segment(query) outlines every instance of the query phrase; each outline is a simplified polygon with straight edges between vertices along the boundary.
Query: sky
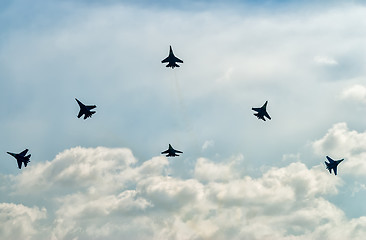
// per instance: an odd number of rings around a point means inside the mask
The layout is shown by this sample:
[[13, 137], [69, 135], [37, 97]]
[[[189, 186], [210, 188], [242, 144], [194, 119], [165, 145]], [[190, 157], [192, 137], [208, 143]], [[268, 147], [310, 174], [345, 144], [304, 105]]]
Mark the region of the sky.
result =
[[[363, 239], [366, 233], [366, 209], [364, 202], [366, 195], [366, 30], [366, 6], [360, 1], [244, 1], [121, 1], [117, 0], [99, 1], [35, 1], [15, 0], [0, 2], [0, 105], [2, 112], [0, 119], [0, 239], [250, 239]], [[87, 104], [98, 106], [92, 118], [85, 120], [76, 118], [79, 110], [75, 97]], [[5, 152], [20, 152], [27, 148], [32, 156], [28, 166], [19, 170], [15, 159]], [[170, 44], [173, 48], [175, 55], [184, 61], [180, 68], [168, 69], [161, 62], [168, 54]], [[253, 116], [252, 107], [261, 107], [266, 100], [272, 120], [262, 121]], [[327, 155], [335, 159], [345, 159], [338, 167], [338, 175], [329, 174], [324, 163]], [[167, 158], [160, 154], [169, 144], [185, 153], [175, 158]]]

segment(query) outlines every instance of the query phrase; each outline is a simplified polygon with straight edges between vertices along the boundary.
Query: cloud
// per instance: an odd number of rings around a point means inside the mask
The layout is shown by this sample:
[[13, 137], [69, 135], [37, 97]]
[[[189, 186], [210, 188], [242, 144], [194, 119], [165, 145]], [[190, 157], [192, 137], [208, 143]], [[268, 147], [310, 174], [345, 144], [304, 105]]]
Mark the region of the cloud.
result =
[[[313, 239], [339, 237], [346, 239], [353, 235], [360, 240], [366, 231], [360, 230], [365, 223], [364, 218], [347, 219], [342, 210], [327, 200], [328, 196], [336, 195], [343, 181], [339, 178], [335, 179], [319, 166], [308, 169], [303, 163], [295, 162], [281, 168], [273, 167], [256, 178], [241, 174], [234, 160], [224, 163], [218, 163], [202, 158], [198, 159], [194, 167], [194, 176], [182, 179], [166, 175], [166, 170], [171, 166], [165, 157], [155, 157], [139, 165], [130, 150], [125, 148], [115, 149], [102, 147], [94, 148], [84, 148], [78, 147], [63, 151], [52, 160], [46, 163], [35, 163], [24, 169], [20, 175], [11, 178], [16, 187], [14, 194], [21, 196], [20, 189], [31, 188], [26, 191], [25, 204], [30, 198], [43, 205], [30, 208], [23, 205], [1, 203], [0, 208], [9, 210], [1, 211], [6, 222], [25, 222], [22, 234], [30, 233], [27, 239], [119, 239], [123, 236], [130, 239]], [[33, 185], [39, 176], [43, 178], [41, 185]], [[0, 237], [9, 236], [9, 231], [2, 231]], [[31, 176], [37, 176], [28, 183], [24, 179]], [[335, 235], [334, 229], [338, 229], [340, 235]], [[45, 228], [49, 234], [43, 236]], [[43, 199], [46, 194], [47, 202]]]
[[316, 56], [314, 59], [315, 62], [320, 65], [327, 65], [329, 66], [338, 65], [338, 62], [336, 60], [329, 57], [323, 56]]
[[[102, 190], [107, 192], [113, 190], [116, 186], [116, 181], [120, 184], [127, 182], [133, 173], [129, 173], [129, 166], [137, 162], [129, 149], [108, 149], [101, 147], [88, 149], [86, 148], [77, 147], [65, 151], [56, 156], [52, 163], [48, 161], [29, 166], [30, 171], [24, 171], [22, 174], [15, 177], [16, 186], [14, 186], [16, 193], [24, 195], [31, 193], [43, 194], [44, 192], [57, 191], [66, 187], [75, 190], [83, 188], [92, 184]], [[117, 179], [113, 178], [110, 171], [117, 173], [123, 169], [124, 174]], [[99, 186], [99, 182], [103, 182], [103, 186]]]
[[1, 223], [0, 228], [0, 238], [5, 239], [36, 239], [42, 236], [43, 228], [40, 224], [39, 221], [47, 217], [47, 212], [45, 208], [40, 209], [37, 207], [27, 207], [21, 204], [7, 203], [0, 203], [0, 219]]
[[202, 148], [203, 151], [207, 150], [209, 148], [213, 147], [215, 144], [216, 143], [212, 140], [206, 140], [203, 145]]
[[[1, 145], [6, 148], [31, 144], [33, 162], [18, 174], [3, 177], [12, 184], [0, 186], [4, 203], [14, 204], [21, 202], [25, 208], [48, 212], [40, 218], [29, 221], [35, 232], [28, 235], [32, 239], [91, 239], [332, 239], [363, 239], [365, 218], [348, 219], [340, 207], [327, 199], [331, 196], [337, 198], [343, 178], [335, 178], [320, 166], [308, 167], [301, 162], [304, 155], [293, 152], [321, 128], [333, 124], [333, 116], [324, 113], [325, 106], [331, 111], [339, 107], [332, 97], [345, 86], [335, 81], [320, 81], [342, 76], [364, 75], [364, 56], [363, 26], [365, 7], [357, 5], [325, 10], [277, 12], [268, 11], [244, 14], [234, 6], [226, 10], [211, 8], [204, 11], [187, 11], [122, 5], [114, 1], [108, 5], [66, 4], [67, 9], [55, 7], [50, 12], [39, 6], [41, 19], [30, 17], [16, 29], [9, 29], [1, 43], [1, 83], [0, 106], [8, 113], [1, 119], [4, 129]], [[344, 172], [352, 170], [363, 172], [363, 135], [340, 125], [314, 144], [317, 154], [351, 155], [342, 165]], [[92, 121], [85, 122], [76, 120], [75, 95], [90, 99], [98, 105], [98, 113]], [[259, 99], [270, 99], [273, 121], [263, 123], [256, 120], [249, 111]], [[173, 74], [160, 63], [171, 43], [185, 63]], [[177, 140], [185, 153], [179, 158], [151, 157], [172, 138]], [[218, 156], [231, 156], [235, 153], [242, 159], [241, 151], [255, 176], [246, 175], [248, 169], [234, 160], [223, 160]], [[215, 148], [211, 150], [207, 139], [215, 139]], [[129, 146], [125, 148], [97, 147], [102, 141], [104, 146]], [[320, 65], [331, 66], [325, 70], [314, 66], [314, 61]], [[63, 149], [67, 149], [50, 161], [45, 161]], [[19, 13], [15, 13], [7, 22], [19, 18]], [[205, 159], [198, 155], [205, 149]], [[41, 235], [44, 228], [50, 234]], [[68, 148], [80, 145], [89, 147]], [[312, 116], [320, 117], [312, 122]], [[180, 88], [174, 88], [179, 81]]]
[[342, 170], [345, 174], [360, 175], [366, 175], [366, 132], [358, 132], [354, 130], [349, 129], [346, 123], [342, 122], [333, 125], [328, 131], [325, 136], [320, 139], [313, 142], [312, 145], [315, 152], [317, 155], [324, 157], [327, 155], [335, 159], [345, 158], [345, 160], [342, 164]]
[[214, 163], [208, 160], [209, 159], [201, 158], [197, 159], [197, 160], [194, 171], [194, 176], [201, 181], [205, 182], [206, 181], [227, 181], [238, 177], [238, 173], [235, 169], [236, 166], [237, 168], [237, 162], [243, 158], [244, 157], [240, 156], [239, 159], [231, 161], [230, 163]]
[[352, 100], [357, 102], [366, 103], [366, 88], [364, 85], [356, 84], [342, 91], [341, 96], [342, 99], [348, 100]]
[[[4, 127], [2, 146], [9, 148], [13, 146], [28, 146], [31, 141], [30, 149], [38, 149], [37, 156], [40, 161], [52, 158], [56, 152], [78, 145], [94, 147], [100, 145], [101, 137], [105, 146], [118, 147], [121, 143], [134, 149], [141, 148], [141, 139], [146, 139], [144, 150], [134, 151], [137, 157], [147, 160], [174, 132], [180, 139], [182, 148], [192, 149], [195, 144], [192, 138], [196, 138], [199, 145], [208, 139], [214, 139], [216, 147], [227, 155], [239, 152], [251, 142], [267, 141], [254, 136], [259, 128], [249, 125], [249, 121], [255, 118], [249, 113], [251, 107], [265, 99], [269, 99], [274, 116], [282, 116], [287, 120], [270, 123], [289, 135], [296, 131], [310, 132], [317, 124], [313, 121], [306, 121], [307, 126], [298, 126], [298, 118], [307, 118], [310, 110], [316, 114], [323, 110], [318, 103], [330, 104], [330, 100], [324, 101], [324, 91], [339, 91], [339, 86], [318, 85], [318, 80], [332, 78], [349, 71], [351, 75], [364, 75], [364, 67], [349, 70], [348, 66], [364, 65], [363, 58], [354, 54], [364, 55], [363, 32], [355, 29], [362, 29], [365, 10], [364, 6], [354, 5], [327, 11], [321, 8], [308, 12], [292, 8], [279, 14], [271, 10], [267, 11], [252, 11], [245, 6], [232, 3], [222, 8], [214, 4], [204, 10], [186, 10], [190, 7], [179, 10], [149, 5], [125, 4], [118, 1], [111, 1], [107, 4], [89, 4], [85, 1], [60, 3], [52, 0], [45, 9], [43, 1], [36, 1], [29, 12], [23, 4], [13, 4], [4, 22], [18, 21], [17, 28], [8, 28], [0, 47], [1, 82], [0, 107], [8, 113], [2, 120]], [[89, 129], [75, 119], [78, 109], [73, 97], [78, 97], [98, 106], [97, 113], [92, 121], [88, 121]], [[185, 61], [181, 68], [174, 70], [176, 77], [159, 62], [167, 55], [168, 45], [173, 45], [176, 54]], [[286, 136], [277, 141], [268, 155], [278, 150], [280, 156], [284, 147], [294, 141], [286, 140], [294, 138]], [[314, 55], [317, 62], [332, 64], [339, 62], [336, 68], [326, 68], [335, 75], [323, 75], [323, 71], [313, 64]], [[296, 134], [297, 138], [303, 142], [308, 140], [308, 135]], [[19, 9], [28, 14], [26, 19], [19, 18]], [[178, 79], [181, 92], [175, 88], [174, 83]], [[58, 141], [50, 141], [55, 135], [59, 136]], [[297, 115], [288, 110], [297, 108]], [[231, 136], [235, 138], [236, 144], [231, 144]], [[312, 99], [305, 94], [312, 91]], [[212, 155], [218, 151], [206, 151]], [[140, 127], [137, 131], [132, 125]], [[260, 152], [258, 147], [253, 153]]]

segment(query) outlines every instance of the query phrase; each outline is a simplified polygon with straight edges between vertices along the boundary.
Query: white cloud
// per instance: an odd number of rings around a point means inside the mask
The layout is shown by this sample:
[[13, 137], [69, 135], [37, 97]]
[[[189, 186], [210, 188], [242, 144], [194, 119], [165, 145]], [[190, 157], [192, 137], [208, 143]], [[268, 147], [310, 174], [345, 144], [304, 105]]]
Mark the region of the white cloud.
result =
[[333, 127], [329, 129], [325, 136], [320, 139], [315, 141], [312, 143], [315, 153], [325, 158], [326, 154], [335, 159], [345, 158], [345, 160], [340, 167], [342, 168], [342, 172], [346, 174], [359, 175], [366, 175], [366, 132], [358, 132], [354, 130], [350, 130], [347, 125], [348, 124], [344, 123], [338, 123], [333, 125]]
[[[319, 124], [323, 126], [333, 120], [329, 115], [324, 117], [324, 122], [308, 121], [310, 112], [317, 116], [324, 112], [323, 106], [334, 104], [327, 96], [340, 93], [340, 86], [334, 82], [321, 81], [344, 75], [362, 75], [365, 68], [353, 69], [354, 63], [364, 66], [364, 59], [357, 57], [356, 52], [361, 56], [365, 54], [363, 30], [365, 7], [356, 6], [313, 13], [302, 11], [279, 14], [242, 14], [241, 10], [228, 12], [212, 8], [205, 11], [176, 11], [109, 5], [75, 6], [71, 4], [72, 12], [50, 23], [50, 28], [43, 27], [44, 20], [33, 22], [30, 17], [29, 29], [18, 28], [10, 33], [2, 40], [1, 55], [2, 76], [0, 100], [1, 108], [12, 112], [3, 117], [10, 123], [4, 125], [3, 146], [38, 144], [30, 147], [38, 158], [16, 176], [5, 176], [12, 181], [11, 187], [0, 185], [0, 190], [9, 189], [9, 198], [28, 206], [39, 205], [28, 209], [47, 209], [47, 217], [29, 222], [35, 227], [29, 238], [40, 239], [40, 223], [56, 239], [333, 239], [362, 239], [365, 234], [365, 218], [348, 219], [340, 208], [326, 198], [337, 193], [343, 178], [335, 178], [319, 166], [309, 168], [300, 162], [303, 155], [282, 155], [302, 143]], [[339, 125], [314, 145], [318, 153], [346, 154], [350, 152], [355, 161], [350, 158], [341, 164], [345, 173], [347, 168], [364, 172], [364, 143], [362, 133], [347, 130], [347, 126]], [[184, 149], [209, 149], [211, 142], [199, 145], [207, 139], [215, 139], [215, 151], [227, 156], [243, 151], [252, 168], [257, 170], [265, 162], [267, 170], [257, 172], [256, 177], [246, 175], [246, 169], [234, 160], [224, 161], [202, 158]], [[72, 105], [65, 104], [75, 94], [91, 95], [98, 105], [98, 114], [91, 122], [71, 121]], [[176, 79], [182, 80], [180, 102], [184, 98], [187, 108], [174, 105], [173, 75], [159, 62], [165, 55], [168, 44], [174, 44], [177, 55], [185, 61], [182, 68], [174, 70]], [[153, 156], [161, 143], [172, 137], [181, 140], [185, 154], [174, 160]], [[129, 149], [93, 148], [73, 148], [60, 153], [53, 161], [42, 162], [46, 157], [39, 157], [45, 150], [50, 156], [54, 151], [78, 144], [85, 146], [98, 146], [101, 140], [107, 146], [118, 146], [128, 141], [129, 146], [139, 154], [147, 156], [141, 164]], [[271, 97], [273, 121], [263, 123], [256, 120], [249, 111], [256, 99]], [[172, 172], [185, 172], [187, 177], [166, 176], [169, 169], [175, 166], [172, 161], [190, 162], [191, 168], [185, 166]], [[324, 75], [309, 59], [321, 65], [337, 66], [325, 69], [331, 75]], [[282, 157], [290, 162], [288, 166], [274, 168]], [[357, 89], [346, 96], [363, 96]], [[312, 57], [325, 50], [325, 56]], [[192, 118], [196, 129], [190, 129]], [[18, 218], [14, 215], [9, 215], [12, 221]], [[49, 141], [57, 136], [59, 141]]]
[[202, 148], [202, 150], [207, 150], [209, 148], [213, 147], [215, 143], [213, 140], [206, 140], [203, 145]]
[[[326, 200], [327, 196], [338, 194], [338, 188], [342, 183], [341, 179], [328, 174], [322, 167], [316, 166], [310, 169], [300, 162], [296, 162], [281, 168], [272, 167], [257, 178], [243, 175], [235, 164], [235, 159], [224, 163], [217, 163], [201, 158], [196, 161], [194, 177], [183, 179], [165, 175], [165, 170], [170, 167], [169, 161], [163, 157], [155, 157], [139, 165], [129, 149], [83, 148], [77, 147], [58, 154], [56, 158], [46, 164], [39, 163], [23, 170], [19, 176], [11, 179], [20, 188], [30, 188], [24, 201], [28, 199], [42, 200], [44, 206], [29, 208], [22, 205], [8, 204], [0, 205], [6, 209], [12, 208], [21, 209], [21, 214], [5, 214], [8, 222], [15, 221], [21, 216], [28, 221], [25, 233], [30, 232], [29, 239], [39, 239], [45, 228], [49, 233], [42, 239], [119, 239], [123, 237], [133, 239], [287, 239], [315, 239], [340, 237], [345, 240], [354, 236], [359, 240], [366, 232], [359, 227], [365, 224], [364, 218], [347, 219], [342, 210]], [[42, 176], [47, 185], [33, 185], [24, 181], [25, 176]], [[37, 188], [41, 186], [47, 186], [47, 202]], [[8, 237], [9, 232], [0, 232], [0, 238]], [[80, 169], [80, 177], [73, 169]], [[334, 234], [334, 229], [340, 229], [338, 235]], [[207, 168], [207, 174], [202, 173]], [[44, 219], [40, 225], [39, 219]], [[67, 185], [64, 178], [68, 178]]]
[[[146, 159], [154, 155], [159, 147], [175, 132], [184, 149], [197, 149], [197, 145], [208, 139], [215, 139], [215, 152], [207, 148], [206, 157], [221, 152], [227, 156], [241, 151], [252, 143], [250, 154], [254, 155], [258, 152], [272, 156], [275, 150], [282, 156], [284, 147], [293, 142], [293, 133], [308, 133], [318, 124], [313, 120], [300, 125], [298, 119], [306, 119], [310, 112], [317, 114], [324, 109], [320, 106], [329, 104], [323, 93], [339, 92], [339, 87], [319, 84], [318, 80], [331, 77], [322, 75], [324, 69], [315, 68], [312, 59], [332, 64], [336, 61], [343, 67], [327, 68], [327, 72], [350, 72], [357, 75], [363, 75], [364, 67], [354, 73], [347, 68], [355, 59], [361, 66], [364, 60], [354, 55], [354, 51], [364, 56], [363, 32], [354, 30], [351, 35], [347, 30], [362, 29], [365, 10], [363, 6], [348, 6], [343, 9], [336, 8], [329, 12], [319, 9], [310, 13], [298, 10], [278, 14], [268, 11], [258, 14], [245, 8], [248, 14], [244, 14], [234, 6], [227, 5], [226, 10], [215, 8], [214, 4], [204, 11], [172, 10], [168, 8], [121, 4], [114, 0], [112, 4], [74, 4], [70, 1], [61, 7], [53, 0], [52, 12], [42, 11], [43, 1], [36, 1], [41, 18], [29, 18], [27, 24], [19, 24], [16, 29], [10, 28], [1, 42], [1, 83], [0, 107], [6, 111], [2, 144], [6, 149], [16, 145], [28, 145], [30, 141], [39, 161], [51, 159], [55, 152], [74, 146], [99, 146], [102, 138], [104, 146], [118, 146], [122, 143], [140, 151], [135, 152], [138, 158]], [[261, 99], [269, 99], [274, 119], [286, 119], [286, 121], [271, 121], [267, 132], [274, 137], [280, 128], [284, 137], [275, 142], [257, 133], [260, 128], [248, 122], [256, 118], [249, 111]], [[77, 94], [98, 106], [97, 113], [87, 127], [75, 120], [77, 106], [73, 99]], [[167, 53], [170, 43], [184, 63], [180, 69], [174, 69], [175, 76], [160, 63]], [[173, 77], [179, 80], [181, 93], [176, 94]], [[305, 134], [297, 134], [296, 138], [303, 142], [307, 140]], [[271, 145], [267, 151], [262, 151], [259, 142], [266, 146]], [[312, 92], [312, 97], [308, 99], [307, 92]], [[49, 141], [58, 135], [58, 141]], [[18, 14], [12, 17], [18, 21]], [[141, 139], [146, 139], [142, 147]]]
[[37, 207], [30, 208], [21, 204], [7, 203], [0, 203], [0, 239], [36, 239], [42, 236], [43, 227], [40, 226], [38, 221], [47, 217], [45, 208], [40, 209]]
[[322, 65], [330, 65], [328, 66], [338, 65], [338, 62], [334, 59], [329, 57], [323, 56], [318, 56], [314, 57], [314, 60], [317, 64]]
[[195, 167], [194, 174], [195, 178], [196, 178], [201, 181], [227, 181], [238, 177], [238, 173], [235, 169], [237, 160], [232, 161], [229, 163], [214, 163], [204, 158], [198, 158]]
[[[17, 194], [25, 195], [32, 193], [42, 193], [48, 191], [54, 191], [58, 189], [62, 189], [66, 187], [75, 190], [91, 185], [91, 184], [103, 191], [110, 191], [122, 184], [127, 183], [134, 173], [128, 171], [130, 166], [137, 162], [129, 149], [109, 149], [101, 147], [88, 149], [86, 148], [77, 147], [65, 151], [57, 155], [55, 159], [51, 162], [43, 162], [36, 165], [30, 164], [27, 171], [23, 171], [22, 174], [15, 177], [15, 186]], [[116, 178], [111, 177], [111, 171], [118, 174], [123, 168], [124, 174]], [[103, 181], [103, 185], [99, 184]], [[104, 185], [107, 181], [108, 185]]]
[[341, 96], [342, 99], [349, 100], [357, 101], [359, 102], [366, 103], [366, 88], [364, 85], [356, 84], [342, 91]]

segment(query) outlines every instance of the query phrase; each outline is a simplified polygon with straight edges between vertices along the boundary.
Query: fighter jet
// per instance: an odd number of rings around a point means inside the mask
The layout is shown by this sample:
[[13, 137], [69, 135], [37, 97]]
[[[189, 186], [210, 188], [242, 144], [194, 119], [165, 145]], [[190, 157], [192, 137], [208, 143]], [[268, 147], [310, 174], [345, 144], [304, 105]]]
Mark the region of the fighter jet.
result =
[[174, 67], [181, 67], [175, 63], [177, 62], [182, 63], [183, 63], [183, 61], [176, 57], [175, 56], [173, 52], [171, 45], [170, 48], [169, 56], [163, 60], [162, 59], [162, 63], [167, 63], [168, 61], [168, 65], [165, 66], [168, 67], [172, 67], [170, 68], [174, 69]]
[[253, 108], [251, 109], [257, 112], [257, 113], [253, 114], [259, 119], [263, 119], [261, 120], [266, 121], [266, 118], [265, 120], [264, 116], [271, 120], [271, 118], [267, 112], [266, 109], [268, 101], [266, 101], [264, 105], [260, 108]]
[[332, 159], [328, 156], [326, 156], [326, 157], [329, 162], [329, 163], [325, 161], [326, 167], [329, 171], [331, 175], [331, 170], [333, 169], [335, 175], [337, 175], [337, 168], [338, 164], [342, 162], [345, 159], [338, 160], [334, 160]]
[[183, 153], [182, 151], [176, 150], [169, 144], [169, 149], [161, 153], [162, 154], [167, 154], [166, 157], [172, 157], [179, 156], [179, 155], [175, 153]]
[[82, 103], [77, 99], [75, 97], [75, 99], [79, 105], [80, 109], [79, 113], [77, 117], [80, 118], [84, 113], [84, 119], [88, 119], [86, 118], [93, 116], [91, 115], [95, 113], [95, 111], [89, 111], [92, 109], [96, 108], [96, 105], [93, 105], [87, 106]]
[[18, 168], [21, 169], [22, 163], [24, 163], [24, 166], [25, 168], [30, 161], [31, 154], [30, 154], [26, 156], [25, 157], [26, 153], [27, 155], [28, 149], [26, 149], [20, 153], [16, 154], [17, 153], [6, 152], [16, 158], [18, 164]]

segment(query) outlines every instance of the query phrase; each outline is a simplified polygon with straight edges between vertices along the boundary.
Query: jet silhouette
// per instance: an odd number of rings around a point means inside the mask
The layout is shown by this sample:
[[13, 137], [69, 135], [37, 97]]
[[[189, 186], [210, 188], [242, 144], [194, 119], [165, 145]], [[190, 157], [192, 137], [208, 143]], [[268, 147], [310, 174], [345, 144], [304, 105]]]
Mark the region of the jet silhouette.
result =
[[6, 152], [16, 158], [18, 164], [18, 168], [21, 169], [22, 163], [24, 163], [24, 166], [25, 168], [30, 161], [31, 154], [30, 154], [26, 156], [25, 157], [26, 153], [27, 155], [28, 149], [26, 149], [20, 153], [16, 153]]
[[168, 67], [172, 67], [170, 68], [174, 69], [174, 67], [181, 67], [175, 63], [177, 62], [182, 63], [183, 63], [183, 61], [176, 57], [175, 56], [173, 52], [171, 45], [170, 47], [169, 56], [163, 60], [162, 59], [162, 63], [167, 63], [168, 61], [168, 65], [165, 66]]
[[333, 169], [335, 175], [337, 175], [337, 168], [338, 164], [342, 162], [345, 159], [338, 160], [334, 160], [332, 159], [328, 156], [326, 156], [326, 157], [329, 162], [329, 163], [325, 161], [326, 167], [329, 171], [331, 175], [331, 170]]
[[96, 105], [93, 105], [87, 106], [82, 103], [77, 99], [75, 97], [75, 99], [79, 105], [80, 109], [79, 113], [77, 117], [80, 118], [84, 113], [84, 119], [88, 119], [86, 118], [93, 116], [91, 115], [95, 113], [95, 111], [89, 111], [92, 109], [96, 108]]
[[169, 149], [163, 152], [160, 153], [163, 154], [167, 154], [166, 157], [172, 157], [179, 156], [179, 155], [175, 153], [183, 153], [182, 151], [176, 150], [169, 144]]
[[271, 118], [267, 112], [266, 109], [268, 101], [266, 101], [264, 105], [260, 108], [253, 108], [251, 109], [257, 112], [257, 113], [253, 114], [259, 119], [263, 119], [261, 120], [266, 121], [266, 118], [265, 120], [264, 116], [271, 120]]

